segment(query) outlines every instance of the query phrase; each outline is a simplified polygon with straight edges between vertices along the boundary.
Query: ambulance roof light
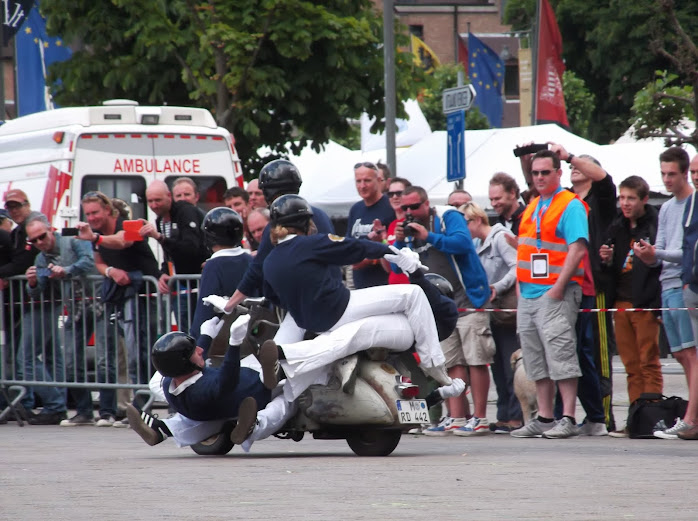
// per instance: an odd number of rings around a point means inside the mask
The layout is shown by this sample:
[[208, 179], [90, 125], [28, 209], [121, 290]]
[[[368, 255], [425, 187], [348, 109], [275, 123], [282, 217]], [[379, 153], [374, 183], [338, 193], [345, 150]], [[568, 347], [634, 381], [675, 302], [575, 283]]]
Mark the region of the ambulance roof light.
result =
[[137, 101], [125, 99], [113, 99], [111, 100], [107, 100], [103, 101], [102, 106], [138, 106], [139, 104]]

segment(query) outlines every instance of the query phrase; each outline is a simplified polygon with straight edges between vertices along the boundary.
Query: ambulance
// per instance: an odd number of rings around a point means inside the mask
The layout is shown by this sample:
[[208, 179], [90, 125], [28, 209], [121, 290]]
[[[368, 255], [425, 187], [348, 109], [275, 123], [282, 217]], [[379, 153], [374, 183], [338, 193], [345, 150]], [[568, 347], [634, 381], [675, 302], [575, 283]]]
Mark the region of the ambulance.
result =
[[120, 198], [130, 205], [134, 219], [143, 218], [154, 222], [156, 216], [147, 208], [145, 190], [152, 180], [159, 179], [171, 186], [177, 178], [185, 176], [192, 178], [199, 188], [201, 209], [206, 210], [221, 205], [226, 188], [243, 185], [241, 165], [230, 133], [217, 125], [211, 113], [205, 109], [163, 106], [141, 106], [132, 100], [109, 100], [101, 106], [62, 108], [30, 115], [11, 120], [0, 126], [0, 196], [12, 189], [21, 189], [28, 195], [32, 209], [43, 212], [56, 228], [74, 227], [78, 220], [82, 220], [80, 202], [83, 195], [92, 191], [100, 191], [110, 197]]

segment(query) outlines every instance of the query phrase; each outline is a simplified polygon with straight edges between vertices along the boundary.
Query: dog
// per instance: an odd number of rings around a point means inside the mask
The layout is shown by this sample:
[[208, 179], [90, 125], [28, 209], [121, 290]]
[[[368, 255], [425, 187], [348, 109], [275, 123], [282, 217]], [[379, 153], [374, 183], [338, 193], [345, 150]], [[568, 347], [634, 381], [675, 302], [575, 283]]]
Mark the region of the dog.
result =
[[523, 415], [524, 424], [527, 424], [537, 416], [538, 410], [535, 382], [528, 379], [523, 362], [521, 349], [517, 349], [512, 355], [510, 361], [513, 373], [513, 380], [514, 392], [520, 403]]

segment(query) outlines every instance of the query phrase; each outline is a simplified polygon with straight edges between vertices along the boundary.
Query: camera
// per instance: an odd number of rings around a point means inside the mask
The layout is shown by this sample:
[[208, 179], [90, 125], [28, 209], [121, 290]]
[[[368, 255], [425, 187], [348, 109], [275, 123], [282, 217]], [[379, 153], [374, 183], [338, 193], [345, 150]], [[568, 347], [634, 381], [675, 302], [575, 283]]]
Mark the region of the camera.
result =
[[410, 223], [416, 223], [417, 221], [413, 215], [409, 214], [405, 216], [405, 218], [402, 224], [403, 228], [403, 232], [406, 237], [415, 236], [413, 235], [417, 232], [411, 227], [406, 226]]
[[548, 150], [548, 144], [532, 144], [526, 146], [518, 147], [512, 150], [516, 158], [522, 156], [536, 153], [542, 150]]
[[78, 228], [63, 228], [61, 231], [61, 235], [64, 236], [78, 236], [79, 232]]

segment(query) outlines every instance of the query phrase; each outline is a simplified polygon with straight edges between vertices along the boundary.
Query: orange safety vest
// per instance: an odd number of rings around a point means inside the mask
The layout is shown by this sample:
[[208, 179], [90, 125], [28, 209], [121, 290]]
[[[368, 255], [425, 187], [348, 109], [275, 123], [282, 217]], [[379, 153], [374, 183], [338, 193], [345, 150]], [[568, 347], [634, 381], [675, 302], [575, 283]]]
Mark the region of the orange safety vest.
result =
[[[525, 210], [520, 221], [518, 246], [517, 251], [517, 281], [546, 285], [553, 285], [557, 280], [562, 270], [568, 251], [568, 246], [565, 240], [556, 236], [556, 231], [559, 221], [570, 202], [577, 197], [574, 193], [564, 189], [554, 195], [542, 217], [540, 225], [540, 249], [538, 248], [536, 224], [533, 216], [541, 197], [536, 197]], [[531, 277], [531, 254], [543, 253], [548, 255], [548, 277]], [[583, 262], [580, 261], [579, 265], [571, 280], [582, 286], [584, 275]], [[588, 206], [581, 200], [585, 209], [588, 215]]]

